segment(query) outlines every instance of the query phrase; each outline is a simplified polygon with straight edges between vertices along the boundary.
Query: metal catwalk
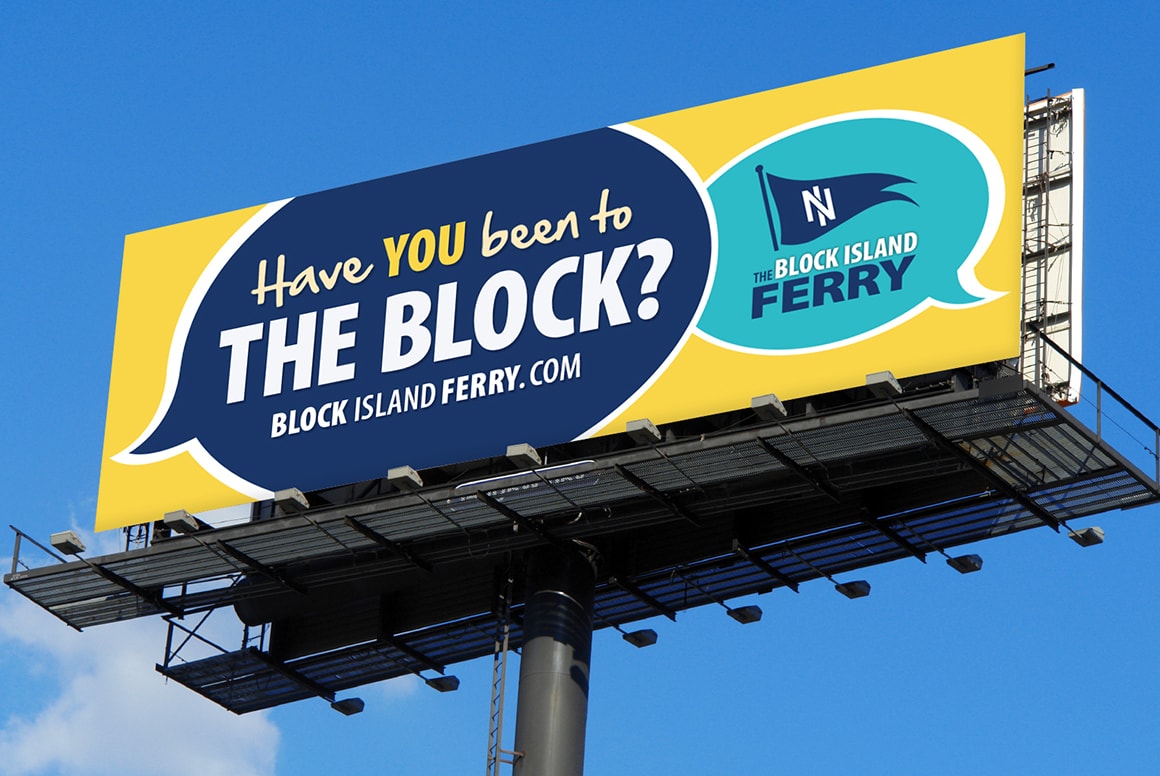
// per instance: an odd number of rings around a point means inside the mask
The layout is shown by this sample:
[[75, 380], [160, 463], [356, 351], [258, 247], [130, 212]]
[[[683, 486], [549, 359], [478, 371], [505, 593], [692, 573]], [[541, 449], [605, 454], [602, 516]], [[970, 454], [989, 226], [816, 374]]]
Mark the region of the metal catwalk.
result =
[[[171, 639], [159, 672], [237, 713], [254, 711], [406, 674], [432, 670], [494, 652], [497, 592], [528, 550], [544, 546], [581, 547], [597, 560], [593, 626], [616, 627], [651, 617], [825, 578], [901, 558], [922, 558], [961, 545], [1041, 526], [1067, 530], [1069, 520], [1160, 501], [1158, 484], [1036, 387], [1015, 376], [968, 379], [961, 373], [912, 382], [899, 397], [877, 398], [867, 388], [792, 402], [786, 418], [768, 420], [748, 411], [674, 425], [660, 441], [640, 443], [625, 435], [541, 449], [547, 465], [522, 470], [503, 459], [422, 473], [427, 487], [401, 490], [383, 480], [307, 495], [311, 507], [297, 511], [267, 501], [246, 524], [153, 538], [149, 546], [106, 556], [23, 569], [20, 534], [7, 584], [76, 629], [156, 614], [171, 621]], [[208, 656], [186, 660], [181, 648], [192, 640], [203, 614], [232, 606], [247, 625], [240, 650], [212, 647]], [[510, 611], [510, 646], [522, 645], [523, 589], [517, 585]]]

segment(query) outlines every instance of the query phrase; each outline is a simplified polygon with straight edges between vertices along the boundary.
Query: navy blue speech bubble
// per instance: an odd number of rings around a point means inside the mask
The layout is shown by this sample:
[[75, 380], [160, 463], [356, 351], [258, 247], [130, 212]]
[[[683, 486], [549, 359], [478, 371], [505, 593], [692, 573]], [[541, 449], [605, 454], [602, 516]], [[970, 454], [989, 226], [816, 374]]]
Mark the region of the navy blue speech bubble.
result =
[[[591, 433], [653, 377], [690, 331], [713, 273], [713, 232], [705, 192], [677, 163], [647, 142], [617, 130], [605, 129], [300, 197], [277, 208], [223, 260], [203, 295], [191, 295], [178, 378], [150, 429], [117, 460], [141, 464], [189, 449], [220, 480], [252, 495], [291, 486], [307, 490], [384, 475], [389, 467], [406, 464], [419, 468], [497, 454], [509, 443], [551, 444]], [[272, 340], [282, 355], [267, 363]], [[276, 289], [279, 263], [285, 284]]]

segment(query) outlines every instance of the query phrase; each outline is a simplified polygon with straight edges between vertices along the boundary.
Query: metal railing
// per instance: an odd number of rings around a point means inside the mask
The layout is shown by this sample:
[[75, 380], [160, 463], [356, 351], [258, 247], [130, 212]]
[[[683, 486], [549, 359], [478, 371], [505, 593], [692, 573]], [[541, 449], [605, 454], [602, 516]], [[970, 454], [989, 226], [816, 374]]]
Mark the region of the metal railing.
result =
[[[1112, 423], [1129, 439], [1138, 444], [1151, 460], [1151, 473], [1154, 483], [1160, 483], [1160, 427], [1126, 399], [1044, 333], [1034, 321], [1025, 321], [1026, 328], [1035, 335], [1037, 339], [1067, 361], [1073, 369], [1078, 369], [1095, 388], [1094, 411], [1094, 429], [1098, 441], [1105, 442], [1105, 423]], [[1147, 442], [1139, 438], [1131, 431], [1112, 419], [1105, 405], [1105, 396], [1115, 403], [1113, 407], [1117, 406], [1125, 410], [1148, 430], [1150, 438]]]
[[49, 556], [60, 563], [68, 563], [66, 559], [58, 555], [50, 549], [37, 541], [32, 537], [14, 526], [8, 526], [15, 532], [16, 536], [14, 544], [11, 568], [11, 575], [16, 575], [21, 569], [30, 570], [30, 568], [20, 560], [21, 549], [22, 541], [26, 540], [34, 545]]

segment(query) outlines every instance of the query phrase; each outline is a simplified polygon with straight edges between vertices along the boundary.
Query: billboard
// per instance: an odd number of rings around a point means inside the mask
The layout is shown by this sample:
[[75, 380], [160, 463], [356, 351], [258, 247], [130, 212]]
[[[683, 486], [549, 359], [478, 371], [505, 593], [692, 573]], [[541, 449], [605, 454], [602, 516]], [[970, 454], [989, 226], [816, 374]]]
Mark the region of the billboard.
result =
[[134, 234], [126, 237], [97, 518], [98, 530], [149, 521], [179, 507], [196, 512], [267, 497], [285, 486], [308, 490], [382, 476], [392, 466], [427, 467], [499, 454], [511, 443], [551, 444], [624, 430], [626, 421], [646, 417], [659, 424], [748, 406], [753, 396], [775, 393], [783, 399], [859, 385], [868, 373], [889, 370], [900, 377], [1019, 355], [1023, 36], [1016, 36]]

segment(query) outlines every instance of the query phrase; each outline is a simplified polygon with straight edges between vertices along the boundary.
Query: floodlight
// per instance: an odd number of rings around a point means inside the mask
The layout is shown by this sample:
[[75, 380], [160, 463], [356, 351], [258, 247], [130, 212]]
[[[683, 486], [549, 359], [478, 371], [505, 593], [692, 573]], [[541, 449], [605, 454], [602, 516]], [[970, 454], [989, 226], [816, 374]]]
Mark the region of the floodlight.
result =
[[627, 424], [626, 429], [628, 435], [635, 443], [645, 445], [657, 444], [662, 441], [662, 435], [654, 424], [648, 418], [629, 421]]
[[440, 692], [449, 692], [457, 690], [460, 684], [460, 680], [455, 675], [448, 675], [429, 679], [425, 679], [425, 683], [430, 687]]
[[772, 421], [786, 418], [788, 414], [784, 405], [776, 395], [772, 394], [768, 394], [758, 397], [754, 397], [751, 401], [751, 408], [762, 420]]
[[526, 443], [522, 443], [507, 446], [506, 457], [514, 464], [522, 468], [536, 467], [542, 465], [542, 460], [538, 452], [530, 445]]
[[152, 526], [153, 534], [153, 540], [158, 541], [168, 539], [172, 536], [173, 532], [161, 519], [153, 522]]
[[1102, 544], [1104, 540], [1104, 533], [1101, 527], [1093, 526], [1076, 531], [1069, 531], [1069, 537], [1082, 547], [1088, 547]]
[[902, 388], [898, 382], [890, 371], [884, 371], [866, 375], [866, 385], [875, 396], [885, 399], [897, 397], [902, 394]]
[[631, 632], [623, 633], [622, 638], [627, 642], [636, 647], [641, 648], [653, 645], [657, 642], [658, 636], [654, 629], [643, 629]]
[[296, 488], [289, 488], [276, 491], [274, 498], [275, 504], [284, 513], [297, 512], [306, 511], [309, 507], [309, 503], [302, 491]]
[[337, 701], [331, 703], [331, 707], [346, 716], [351, 716], [359, 713], [364, 710], [365, 704], [361, 698], [353, 697]]
[[162, 521], [165, 526], [171, 530], [179, 533], [186, 534], [193, 533], [200, 529], [197, 519], [185, 510], [177, 510], [166, 513]]
[[742, 624], [747, 624], [759, 621], [763, 613], [759, 606], [751, 605], [727, 610], [727, 615]]
[[955, 557], [948, 557], [946, 561], [949, 566], [962, 574], [972, 573], [981, 570], [983, 562], [982, 558], [976, 554], [969, 554]]
[[396, 488], [400, 490], [413, 490], [423, 487], [423, 482], [418, 472], [410, 466], [401, 466], [388, 469], [387, 476], [388, 482]]
[[857, 580], [851, 582], [835, 584], [835, 589], [849, 599], [854, 599], [868, 596], [870, 594], [871, 586], [866, 580]]
[[73, 530], [65, 530], [67, 531], [57, 532], [50, 535], [50, 543], [52, 547], [61, 552], [68, 555], [76, 555], [85, 550], [85, 547], [79, 536]]

